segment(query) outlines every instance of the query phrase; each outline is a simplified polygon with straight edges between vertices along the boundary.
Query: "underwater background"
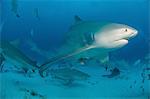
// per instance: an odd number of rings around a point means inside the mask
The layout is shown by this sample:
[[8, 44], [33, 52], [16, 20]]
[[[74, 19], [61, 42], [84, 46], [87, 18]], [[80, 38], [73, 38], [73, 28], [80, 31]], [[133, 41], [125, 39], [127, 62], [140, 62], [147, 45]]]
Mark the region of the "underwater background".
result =
[[[63, 43], [64, 37], [65, 39], [65, 34], [68, 30], [70, 26], [74, 24], [74, 16], [79, 16], [85, 21], [89, 20], [98, 21], [108, 21], [118, 23], [122, 23], [133, 27], [138, 30], [138, 35], [129, 42], [129, 44], [122, 48], [117, 50], [110, 53], [110, 70], [115, 67], [120, 70], [120, 74], [112, 78], [108, 78], [102, 77], [102, 75], [111, 73], [109, 71], [105, 71], [105, 67], [100, 65], [94, 61], [89, 62], [84, 66], [80, 66], [76, 63], [73, 63], [75, 68], [81, 70], [90, 75], [90, 79], [85, 81], [84, 80], [73, 83], [75, 84], [67, 85], [57, 79], [53, 79], [50, 75], [48, 77], [42, 78], [37, 74], [32, 77], [26, 77], [23, 73], [11, 72], [12, 68], [16, 68], [12, 64], [6, 61], [3, 63], [4, 67], [0, 74], [1, 76], [0, 99], [67, 99], [106, 99], [104, 98], [113, 99], [122, 99], [122, 98], [126, 99], [130, 98], [137, 99], [146, 99], [150, 98], [150, 88], [149, 84], [150, 76], [150, 30], [149, 31], [150, 23], [150, 16], [149, 12], [150, 6], [150, 0], [0, 0], [0, 21], [1, 25], [0, 30], [1, 30], [0, 39], [3, 40], [12, 41], [16, 40], [20, 42], [18, 49], [20, 49], [24, 54], [40, 64], [44, 63], [46, 61], [47, 57], [52, 58], [52, 56], [55, 56], [54, 53]], [[39, 51], [35, 51], [31, 49], [34, 42], [39, 49]], [[32, 44], [30, 45], [27, 44], [28, 40], [32, 40]], [[59, 62], [53, 65], [54, 67], [63, 63]], [[45, 55], [43, 51], [48, 51], [49, 53]], [[72, 63], [71, 61], [67, 61], [66, 64]], [[68, 75], [73, 75], [71, 74], [70, 70]]]

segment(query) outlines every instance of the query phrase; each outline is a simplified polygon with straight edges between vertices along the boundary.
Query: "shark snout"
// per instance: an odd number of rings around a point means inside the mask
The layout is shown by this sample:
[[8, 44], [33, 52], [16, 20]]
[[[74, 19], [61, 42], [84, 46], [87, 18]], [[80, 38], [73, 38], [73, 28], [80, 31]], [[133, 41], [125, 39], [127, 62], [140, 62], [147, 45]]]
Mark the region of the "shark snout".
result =
[[130, 40], [130, 39], [135, 37], [138, 33], [139, 32], [135, 29], [134, 29], [130, 30], [131, 31], [124, 33], [119, 34], [121, 33], [119, 33], [115, 39], [115, 41], [124, 40]]
[[138, 33], [138, 31], [134, 29], [130, 36], [130, 38], [131, 38], [135, 37]]
[[133, 29], [130, 34], [126, 39], [128, 40], [134, 38], [138, 33], [139, 32], [135, 29]]

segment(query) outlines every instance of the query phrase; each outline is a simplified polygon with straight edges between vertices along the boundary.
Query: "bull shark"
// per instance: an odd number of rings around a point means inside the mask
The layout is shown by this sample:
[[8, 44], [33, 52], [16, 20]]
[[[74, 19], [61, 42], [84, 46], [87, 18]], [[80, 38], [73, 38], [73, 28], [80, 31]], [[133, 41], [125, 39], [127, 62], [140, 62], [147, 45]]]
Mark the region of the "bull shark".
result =
[[75, 24], [72, 25], [66, 34], [66, 37], [64, 43], [58, 52], [57, 51], [56, 57], [54, 57], [47, 61], [43, 64], [40, 66], [40, 70], [39, 71], [42, 76], [43, 74], [43, 72], [49, 68], [53, 64], [60, 61], [73, 56], [77, 57], [77, 58], [82, 56], [83, 57], [97, 57], [101, 62], [105, 62], [109, 60], [109, 58], [108, 53], [117, 49], [121, 48], [126, 45], [128, 44], [129, 40], [130, 39], [135, 37], [138, 33], [138, 31], [132, 27], [129, 26], [124, 24], [107, 22], [101, 22], [87, 21], [83, 21], [79, 16], [75, 16]]
[[91, 76], [89, 75], [88, 74], [76, 69], [71, 68], [73, 69], [70, 68], [63, 68], [61, 69], [52, 69], [50, 70], [51, 76], [55, 79], [61, 80], [65, 82], [65, 84], [68, 84], [66, 85], [70, 84], [75, 80], [86, 80]]
[[39, 68], [38, 67], [36, 64], [37, 63], [33, 61], [22, 52], [12, 44], [12, 43], [5, 40], [1, 40], [0, 43], [0, 49], [2, 50], [1, 53], [5, 59], [7, 61], [11, 63], [16, 66], [16, 67], [21, 69], [25, 71], [27, 73], [28, 70], [33, 70], [33, 71]]

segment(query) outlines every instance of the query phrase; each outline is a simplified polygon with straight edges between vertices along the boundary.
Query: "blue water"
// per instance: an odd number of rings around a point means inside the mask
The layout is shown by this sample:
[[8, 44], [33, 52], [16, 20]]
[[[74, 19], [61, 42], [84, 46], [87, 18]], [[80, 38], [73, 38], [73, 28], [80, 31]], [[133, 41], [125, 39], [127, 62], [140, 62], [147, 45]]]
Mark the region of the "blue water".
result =
[[[2, 20], [4, 20], [5, 24], [3, 31], [5, 37], [6, 35], [8, 39], [12, 40], [18, 38], [22, 38], [22, 39], [26, 38], [31, 35], [30, 34], [31, 29], [33, 28], [35, 32], [34, 38], [33, 38], [37, 43], [39, 46], [45, 49], [49, 49], [50, 48], [49, 44], [51, 44], [51, 42], [55, 45], [60, 43], [60, 39], [64, 38], [63, 37], [63, 33], [65, 33], [69, 27], [73, 22], [74, 15], [79, 15], [82, 19], [86, 20], [109, 21], [122, 23], [127, 24], [136, 28], [139, 32], [139, 34], [137, 38], [133, 40], [130, 44], [123, 49], [119, 51], [119, 53], [122, 59], [123, 58], [128, 59], [128, 54], [132, 55], [131, 56], [131, 59], [136, 59], [141, 57], [148, 53], [148, 38], [149, 34], [148, 27], [148, 0], [140, 0], [130, 1], [126, 0], [120, 1], [116, 0], [98, 1], [64, 1], [53, 1], [55, 0], [50, 1], [48, 0], [42, 1], [38, 0], [35, 4], [35, 1], [21, 1], [18, 6], [18, 13], [22, 16], [18, 19], [11, 11], [11, 5], [8, 0], [5, 1], [3, 0], [2, 7]], [[38, 8], [39, 10], [39, 14], [40, 20], [36, 19], [34, 13], [34, 8]], [[51, 41], [49, 39], [53, 40]]]
[[[135, 28], [138, 30], [138, 34], [135, 38], [130, 41], [128, 45], [111, 53], [112, 61], [115, 56], [115, 60], [123, 60], [129, 63], [134, 64], [138, 60], [144, 61], [142, 59], [149, 54], [149, 40], [150, 42], [149, 35], [149, 16], [149, 12], [150, 4], [149, 0], [80, 0], [24, 0], [18, 0], [16, 1], [18, 5], [17, 12], [19, 15], [19, 17], [16, 17], [15, 13], [11, 10], [12, 6], [11, 4], [11, 0], [1, 0], [0, 2], [1, 18], [0, 22], [4, 24], [1, 35], [1, 39], [5, 39], [9, 41], [20, 39], [21, 44], [20, 49], [30, 57], [35, 60], [42, 62], [44, 62], [45, 58], [34, 52], [30, 50], [30, 47], [26, 43], [27, 39], [32, 39], [37, 45], [40, 49], [45, 50], [50, 50], [59, 48], [61, 46], [65, 36], [65, 32], [67, 32], [69, 27], [74, 23], [74, 16], [77, 15], [81, 17], [85, 21], [91, 20], [96, 21], [107, 21], [126, 24]], [[147, 97], [150, 93], [149, 89], [143, 94]], [[38, 10], [38, 19], [35, 13], [35, 8], [39, 9]], [[31, 36], [31, 30], [35, 30], [33, 36]], [[127, 96], [138, 96], [134, 93]], [[84, 93], [83, 98], [89, 96]], [[131, 72], [137, 72], [135, 69]], [[140, 69], [144, 69], [142, 65]], [[149, 67], [149, 64], [145, 65]], [[137, 81], [141, 81], [138, 78]], [[113, 92], [112, 95], [113, 97]], [[107, 86], [106, 87], [107, 90]]]

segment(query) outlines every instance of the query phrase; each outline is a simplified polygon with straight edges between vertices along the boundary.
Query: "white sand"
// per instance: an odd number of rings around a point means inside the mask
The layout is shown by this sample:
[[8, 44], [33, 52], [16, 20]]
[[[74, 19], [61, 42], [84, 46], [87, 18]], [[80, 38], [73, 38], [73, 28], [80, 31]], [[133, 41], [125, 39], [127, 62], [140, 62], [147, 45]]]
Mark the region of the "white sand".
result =
[[[104, 68], [100, 67], [88, 66], [90, 67], [84, 67], [80, 68], [80, 69], [88, 71], [88, 73], [92, 76], [86, 81], [76, 81], [70, 86], [65, 86], [56, 80], [51, 78], [50, 76], [45, 78], [41, 78], [38, 74], [34, 75], [34, 77], [26, 77], [25, 75], [13, 72], [6, 72], [0, 73], [1, 86], [0, 87], [1, 97], [0, 99], [147, 99], [149, 93], [150, 95], [150, 89], [148, 83], [150, 83], [150, 81], [149, 80], [145, 80], [144, 84], [142, 84], [141, 71], [142, 70], [136, 69], [138, 68], [129, 70], [131, 71], [126, 72], [122, 72], [120, 76], [113, 78], [107, 78], [101, 77], [101, 75], [109, 73], [104, 70]], [[39, 96], [33, 96], [28, 92], [25, 90], [33, 90], [39, 94], [45, 96], [40, 98]], [[144, 87], [144, 92], [142, 92], [142, 88], [139, 88], [143, 85]], [[135, 85], [134, 83], [135, 79], [136, 81]], [[129, 87], [132, 85], [132, 88]]]

